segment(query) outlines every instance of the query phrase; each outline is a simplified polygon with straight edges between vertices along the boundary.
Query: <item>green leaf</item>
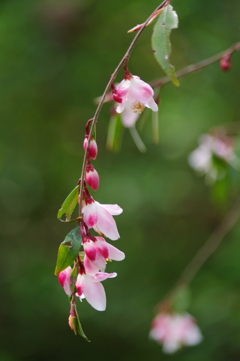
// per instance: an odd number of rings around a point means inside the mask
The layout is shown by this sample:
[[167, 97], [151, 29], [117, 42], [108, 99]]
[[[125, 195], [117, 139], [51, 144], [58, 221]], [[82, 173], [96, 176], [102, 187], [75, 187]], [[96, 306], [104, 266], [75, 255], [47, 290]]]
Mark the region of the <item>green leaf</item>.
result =
[[77, 204], [78, 200], [79, 185], [77, 185], [68, 196], [65, 200], [58, 212], [57, 217], [57, 218], [61, 220], [62, 217], [65, 213], [66, 215], [66, 221], [67, 221], [71, 220], [71, 216]]
[[76, 318], [74, 319], [75, 323], [75, 327], [74, 331], [76, 335], [77, 333], [84, 338], [87, 342], [91, 342], [87, 337], [84, 332], [81, 325], [77, 310], [76, 306], [75, 308], [75, 312]]
[[122, 140], [124, 129], [122, 123], [120, 114], [114, 114], [110, 119], [108, 130], [107, 141], [106, 145], [108, 149], [112, 151], [117, 152], [121, 149]]
[[80, 250], [81, 244], [81, 238], [80, 231], [79, 227], [76, 227], [66, 236], [64, 240], [61, 244], [58, 250], [58, 253], [56, 267], [54, 273], [56, 275], [57, 275], [62, 271], [72, 264], [77, 256]]
[[155, 54], [156, 59], [162, 68], [176, 86], [179, 86], [179, 82], [176, 76], [175, 70], [174, 66], [171, 65], [169, 60], [171, 52], [170, 34], [172, 29], [178, 28], [178, 18], [177, 14], [173, 9], [172, 5], [168, 5], [168, 6], [164, 8], [157, 21], [154, 27], [152, 38], [152, 47]]

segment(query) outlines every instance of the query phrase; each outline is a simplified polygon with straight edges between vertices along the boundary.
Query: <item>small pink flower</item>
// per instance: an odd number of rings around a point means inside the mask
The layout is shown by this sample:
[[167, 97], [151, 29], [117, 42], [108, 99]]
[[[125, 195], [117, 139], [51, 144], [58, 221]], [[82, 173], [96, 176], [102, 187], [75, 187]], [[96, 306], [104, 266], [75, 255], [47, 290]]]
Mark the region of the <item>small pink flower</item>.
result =
[[[92, 159], [96, 159], [98, 151], [98, 149], [96, 141], [92, 138], [90, 141], [89, 152], [89, 157]], [[86, 152], [88, 140], [88, 137], [85, 137], [83, 144], [83, 147]]]
[[100, 234], [104, 234], [107, 237], [112, 240], [117, 240], [120, 236], [117, 229], [116, 223], [112, 216], [121, 214], [123, 210], [118, 205], [104, 204], [100, 204], [99, 202], [95, 201], [91, 198], [85, 200], [85, 204], [83, 208], [84, 217], [84, 221], [89, 228], [94, 228], [94, 230]]
[[69, 297], [72, 293], [70, 286], [72, 282], [70, 278], [71, 272], [72, 272], [72, 268], [71, 267], [67, 267], [66, 269], [61, 272], [60, 273], [58, 277], [59, 282], [63, 288], [65, 292]]
[[173, 353], [183, 346], [192, 346], [197, 344], [201, 342], [202, 336], [200, 330], [196, 324], [194, 318], [190, 315], [186, 313], [184, 314], [173, 314], [161, 313], [156, 316], [153, 320], [150, 333], [150, 337], [158, 342], [163, 345], [163, 351], [166, 353]]
[[127, 79], [125, 79], [114, 89], [113, 93], [113, 97], [119, 104], [116, 110], [118, 114], [124, 112], [124, 124], [129, 127], [134, 125], [137, 119], [137, 116], [132, 114], [138, 114], [142, 112], [145, 107], [152, 109], [154, 112], [158, 111], [158, 106], [154, 100], [154, 94], [153, 90], [150, 85], [141, 80], [138, 76], [129, 75]]
[[77, 291], [76, 296], [80, 297], [80, 301], [81, 300], [86, 297], [87, 302], [94, 308], [99, 311], [104, 311], [106, 308], [106, 296], [104, 288], [100, 282], [104, 281], [108, 278], [113, 278], [118, 275], [115, 273], [109, 273], [100, 272], [93, 275], [83, 273], [78, 275], [77, 279], [76, 286]]
[[188, 160], [191, 167], [195, 170], [201, 174], [206, 174], [206, 180], [209, 185], [213, 184], [218, 178], [222, 178], [225, 174], [225, 170], [222, 166], [220, 172], [214, 161], [214, 157], [218, 158], [227, 164], [227, 163], [237, 169], [239, 168], [239, 161], [234, 153], [232, 140], [224, 135], [215, 135], [203, 134], [199, 139], [199, 147], [190, 153]]
[[98, 172], [95, 169], [91, 164], [88, 164], [86, 168], [86, 181], [89, 186], [94, 190], [96, 191], [98, 189], [100, 181]]
[[108, 259], [119, 261], [123, 260], [125, 257], [124, 253], [105, 241], [105, 239], [101, 237], [95, 237], [96, 241], [95, 242], [89, 239], [83, 243], [85, 253], [84, 264], [86, 273], [91, 274], [95, 274], [100, 270], [105, 272], [106, 264], [106, 259], [110, 258]]

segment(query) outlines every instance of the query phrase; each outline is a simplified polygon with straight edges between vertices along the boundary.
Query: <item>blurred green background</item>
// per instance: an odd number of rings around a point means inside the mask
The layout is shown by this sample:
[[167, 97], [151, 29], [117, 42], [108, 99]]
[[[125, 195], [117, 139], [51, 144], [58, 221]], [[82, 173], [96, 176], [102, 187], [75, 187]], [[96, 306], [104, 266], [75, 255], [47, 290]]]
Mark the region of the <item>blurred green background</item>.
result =
[[[121, 238], [114, 245], [126, 253], [126, 259], [122, 262], [111, 263], [106, 270], [118, 272], [118, 278], [104, 282], [108, 304], [106, 312], [97, 312], [85, 302], [79, 305], [79, 313], [84, 330], [92, 342], [88, 344], [80, 337], [75, 337], [68, 327], [68, 300], [53, 273], [59, 244], [73, 226], [60, 223], [56, 218], [56, 213], [65, 197], [75, 185], [80, 175], [83, 154], [82, 145], [85, 124], [95, 111], [93, 99], [101, 94], [110, 76], [134, 36], [126, 31], [144, 20], [160, 4], [155, 0], [106, 0], [102, 1], [90, 0], [1, 0], [0, 5], [0, 81], [1, 102], [0, 203], [1, 207], [0, 230], [1, 235], [0, 252], [1, 287], [0, 310], [0, 361], [43, 360], [150, 360], [203, 361], [240, 360], [240, 221], [229, 234], [221, 246], [197, 275], [192, 284], [192, 302], [189, 311], [197, 319], [205, 339], [199, 346], [184, 349], [172, 356], [162, 354], [161, 347], [148, 339], [150, 323], [154, 315], [153, 308], [172, 286], [187, 263], [216, 227], [222, 216], [212, 201], [211, 194], [202, 177], [198, 179], [187, 164], [187, 156], [197, 145], [198, 136], [214, 126], [239, 120], [240, 78], [240, 53], [233, 54], [233, 69], [227, 73], [222, 72], [217, 63], [195, 74], [191, 74], [181, 79], [179, 89], [169, 83], [162, 89], [159, 115], [160, 145], [152, 145], [150, 114], [142, 135], [148, 150], [145, 155], [138, 152], [127, 130], [124, 135], [122, 151], [116, 154], [109, 153], [105, 148], [110, 106], [105, 105], [99, 119], [97, 133], [100, 154], [94, 163], [101, 177], [101, 187], [94, 196], [100, 203], [118, 203], [125, 211], [116, 219]], [[172, 31], [173, 53], [171, 59], [177, 69], [204, 59], [227, 48], [239, 39], [240, 0], [225, 1], [189, 0], [172, 2], [179, 16], [179, 29]], [[152, 25], [142, 35], [130, 59], [130, 71], [147, 82], [164, 75], [153, 56], [150, 44]], [[226, 208], [231, 204], [237, 191], [239, 179], [235, 173], [235, 184], [230, 193]]]

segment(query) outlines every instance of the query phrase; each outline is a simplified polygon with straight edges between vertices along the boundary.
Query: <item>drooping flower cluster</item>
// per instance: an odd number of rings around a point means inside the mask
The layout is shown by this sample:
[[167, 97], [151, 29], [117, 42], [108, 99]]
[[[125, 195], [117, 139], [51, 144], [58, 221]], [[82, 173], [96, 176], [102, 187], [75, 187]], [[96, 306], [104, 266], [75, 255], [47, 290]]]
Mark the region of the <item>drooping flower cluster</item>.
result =
[[[83, 251], [79, 252], [74, 262], [74, 267], [69, 266], [59, 273], [58, 279], [66, 294], [70, 297], [77, 297], [81, 300], [85, 298], [92, 307], [99, 311], [104, 311], [106, 308], [106, 294], [101, 282], [107, 279], [116, 277], [117, 273], [106, 273], [105, 270], [107, 261], [111, 260], [122, 261], [125, 257], [124, 253], [107, 242], [103, 236], [107, 237], [111, 240], [116, 240], [120, 237], [118, 231], [113, 215], [118, 215], [122, 213], [122, 209], [117, 205], [105, 204], [101, 204], [93, 199], [87, 188], [86, 183], [94, 190], [97, 190], [99, 186], [99, 175], [90, 161], [96, 159], [98, 151], [97, 144], [93, 138], [89, 140], [89, 150], [88, 147], [88, 138], [89, 134], [88, 129], [89, 125], [87, 122], [86, 130], [86, 134], [83, 145], [86, 155], [86, 173], [83, 188], [82, 204], [80, 205], [83, 216], [79, 221], [79, 234], [81, 234], [81, 243]], [[70, 310], [69, 326], [73, 329], [74, 311]], [[92, 227], [100, 236], [94, 236], [89, 232]], [[74, 279], [73, 275], [73, 269], [77, 269], [77, 273]]]
[[183, 346], [192, 346], [196, 345], [201, 342], [202, 338], [202, 334], [193, 317], [187, 313], [182, 314], [172, 313], [159, 313], [154, 319], [151, 326], [150, 337], [159, 343], [163, 345], [163, 352], [168, 353], [173, 353]]
[[234, 153], [233, 143], [231, 139], [225, 135], [219, 134], [214, 135], [204, 134], [199, 139], [199, 147], [192, 152], [189, 156], [188, 160], [191, 167], [199, 173], [206, 175], [206, 181], [209, 185], [213, 184], [216, 180], [221, 178], [225, 176], [226, 172], [226, 166], [229, 164], [235, 168], [239, 168], [239, 163], [238, 159]]

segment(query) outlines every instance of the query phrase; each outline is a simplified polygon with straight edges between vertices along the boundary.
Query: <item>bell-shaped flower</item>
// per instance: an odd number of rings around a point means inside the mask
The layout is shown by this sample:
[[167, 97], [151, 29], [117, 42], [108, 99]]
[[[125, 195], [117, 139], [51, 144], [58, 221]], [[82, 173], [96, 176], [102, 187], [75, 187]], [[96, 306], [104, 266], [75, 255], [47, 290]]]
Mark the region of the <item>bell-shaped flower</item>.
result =
[[121, 251], [107, 242], [106, 242], [104, 238], [100, 237], [95, 237], [96, 241], [95, 242], [89, 239], [85, 240], [83, 244], [84, 252], [85, 250], [84, 265], [87, 274], [95, 274], [100, 270], [105, 272], [106, 264], [106, 259], [109, 259], [119, 261], [123, 260], [125, 258], [125, 254]]
[[89, 186], [94, 190], [96, 191], [98, 189], [100, 181], [99, 176], [99, 175], [95, 168], [89, 163], [86, 168], [86, 181]]
[[[92, 138], [90, 141], [89, 149], [89, 153], [88, 154], [91, 159], [96, 159], [98, 153], [98, 149], [96, 141]], [[88, 137], [86, 136], [83, 143], [83, 147], [86, 152], [88, 141]]]
[[80, 297], [80, 299], [86, 298], [87, 302], [94, 308], [99, 311], [104, 311], [106, 308], [106, 296], [104, 288], [100, 282], [104, 281], [108, 278], [113, 278], [118, 275], [115, 273], [110, 273], [110, 274], [103, 272], [99, 272], [94, 275], [84, 273], [78, 275], [76, 283], [76, 287], [77, 291], [76, 296]]
[[151, 326], [150, 337], [155, 340], [159, 343], [163, 345], [163, 352], [168, 353], [173, 353], [183, 346], [191, 346], [196, 345], [202, 341], [202, 335], [199, 328], [196, 324], [195, 319], [190, 315], [186, 313], [184, 314], [177, 314], [159, 313], [154, 319]]
[[72, 270], [73, 269], [69, 266], [59, 274], [58, 279], [59, 282], [63, 288], [66, 294], [69, 296], [72, 294], [71, 288], [70, 286], [72, 282], [70, 277]]
[[112, 216], [121, 214], [123, 210], [117, 205], [105, 204], [101, 204], [98, 202], [93, 200], [92, 197], [87, 199], [87, 201], [85, 197], [85, 204], [83, 208], [84, 221], [89, 228], [94, 228], [94, 230], [100, 234], [104, 234], [107, 237], [112, 240], [116, 240], [121, 237], [118, 232], [115, 220]]
[[115, 101], [119, 104], [116, 109], [117, 113], [121, 113], [124, 112], [124, 122], [128, 127], [134, 125], [138, 117], [132, 115], [134, 114], [138, 114], [142, 112], [146, 106], [148, 108], [155, 112], [158, 111], [158, 106], [154, 100], [154, 92], [150, 85], [141, 80], [138, 76], [133, 76], [129, 74], [113, 91], [113, 97]]

